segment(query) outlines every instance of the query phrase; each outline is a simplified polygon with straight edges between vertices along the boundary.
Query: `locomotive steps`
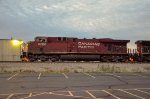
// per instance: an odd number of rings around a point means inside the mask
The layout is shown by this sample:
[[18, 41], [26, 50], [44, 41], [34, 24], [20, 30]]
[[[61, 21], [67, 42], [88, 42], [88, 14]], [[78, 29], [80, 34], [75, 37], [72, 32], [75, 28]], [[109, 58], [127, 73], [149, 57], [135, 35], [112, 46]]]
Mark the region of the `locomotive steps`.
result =
[[73, 62], [53, 63], [29, 63], [13, 62], [3, 62], [1, 63], [0, 64], [0, 71], [1, 73], [6, 72], [42, 72], [57, 73], [61, 73], [66, 72], [64, 73], [73, 72], [77, 73], [80, 72], [115, 72], [113, 73], [118, 72], [118, 73], [121, 72], [150, 72], [150, 64], [146, 63], [138, 64], [140, 63], [89, 63], [91, 62], [85, 63], [79, 63]]

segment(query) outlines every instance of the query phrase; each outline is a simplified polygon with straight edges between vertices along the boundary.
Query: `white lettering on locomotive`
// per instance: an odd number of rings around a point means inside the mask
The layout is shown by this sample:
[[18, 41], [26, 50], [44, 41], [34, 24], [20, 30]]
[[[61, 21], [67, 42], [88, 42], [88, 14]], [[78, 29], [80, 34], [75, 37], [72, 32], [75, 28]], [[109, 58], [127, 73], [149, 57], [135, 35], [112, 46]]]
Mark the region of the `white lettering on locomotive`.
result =
[[78, 46], [78, 48], [94, 48], [94, 46]]
[[100, 43], [92, 42], [78, 42], [78, 48], [94, 48], [96, 46], [100, 46]]
[[46, 46], [46, 43], [38, 43], [39, 46]]

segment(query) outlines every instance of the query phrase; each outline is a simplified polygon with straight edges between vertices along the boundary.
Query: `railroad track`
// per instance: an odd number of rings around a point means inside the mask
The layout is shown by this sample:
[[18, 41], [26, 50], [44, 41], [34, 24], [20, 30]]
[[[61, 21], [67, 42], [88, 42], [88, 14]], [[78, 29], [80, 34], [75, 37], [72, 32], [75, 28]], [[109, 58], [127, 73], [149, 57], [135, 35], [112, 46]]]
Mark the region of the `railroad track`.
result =
[[33, 63], [53, 63], [51, 64], [59, 63], [57, 64], [62, 63], [103, 63], [101, 64], [105, 63], [106, 65], [106, 63], [111, 64], [144, 64], [142, 63], [146, 64], [144, 63], [149, 64], [150, 62], [106, 62], [92, 61], [65, 61], [61, 62], [63, 61], [51, 62], [39, 62], [41, 61], [37, 62], [39, 61], [35, 62], [29, 62], [15, 61], [0, 61], [0, 63], [30, 63], [28, 64]]

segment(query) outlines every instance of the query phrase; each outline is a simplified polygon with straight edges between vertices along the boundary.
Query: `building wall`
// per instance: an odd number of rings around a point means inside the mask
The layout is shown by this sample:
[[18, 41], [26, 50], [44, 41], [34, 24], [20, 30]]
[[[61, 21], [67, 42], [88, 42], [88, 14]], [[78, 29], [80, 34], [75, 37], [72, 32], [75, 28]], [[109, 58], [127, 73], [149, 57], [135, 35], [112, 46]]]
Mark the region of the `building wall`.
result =
[[13, 45], [12, 40], [0, 40], [0, 61], [21, 61], [20, 58], [21, 52], [20, 48], [21, 50], [21, 45], [20, 44], [18, 45]]

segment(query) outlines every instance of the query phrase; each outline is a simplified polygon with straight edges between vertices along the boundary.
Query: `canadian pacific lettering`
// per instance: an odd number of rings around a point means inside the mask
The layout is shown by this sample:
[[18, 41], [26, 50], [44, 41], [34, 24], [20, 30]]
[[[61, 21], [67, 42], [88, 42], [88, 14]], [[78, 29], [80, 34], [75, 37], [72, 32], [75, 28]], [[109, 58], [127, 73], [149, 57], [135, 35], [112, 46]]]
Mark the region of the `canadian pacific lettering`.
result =
[[100, 46], [100, 43], [93, 42], [95, 43], [91, 42], [78, 42], [78, 48], [94, 48], [96, 45], [97, 47]]

